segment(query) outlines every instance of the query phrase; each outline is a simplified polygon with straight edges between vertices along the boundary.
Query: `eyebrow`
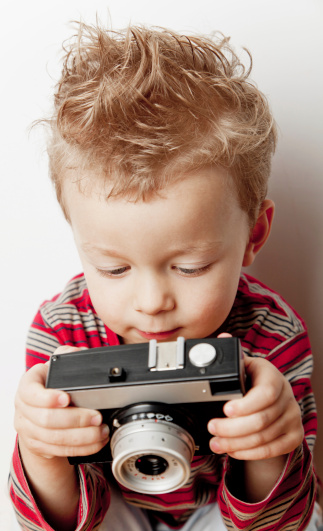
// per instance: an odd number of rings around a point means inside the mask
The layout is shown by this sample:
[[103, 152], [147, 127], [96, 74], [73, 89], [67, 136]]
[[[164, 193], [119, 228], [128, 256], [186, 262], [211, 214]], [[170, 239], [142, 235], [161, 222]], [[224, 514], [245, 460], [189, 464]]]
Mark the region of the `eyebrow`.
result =
[[[202, 252], [206, 252], [214, 250], [214, 248], [221, 246], [223, 242], [220, 239], [219, 241], [207, 242], [202, 242], [197, 245], [189, 245], [186, 247], [175, 247], [170, 250], [170, 254], [174, 255], [186, 253]], [[85, 252], [99, 252], [106, 256], [109, 256], [119, 258], [121, 253], [114, 249], [98, 246], [91, 243], [85, 243], [81, 245], [81, 246]]]
[[86, 252], [88, 251], [91, 252], [95, 251], [96, 252], [100, 252], [104, 255], [118, 257], [121, 255], [116, 250], [102, 247], [94, 245], [90, 243], [85, 243], [81, 245], [82, 249]]

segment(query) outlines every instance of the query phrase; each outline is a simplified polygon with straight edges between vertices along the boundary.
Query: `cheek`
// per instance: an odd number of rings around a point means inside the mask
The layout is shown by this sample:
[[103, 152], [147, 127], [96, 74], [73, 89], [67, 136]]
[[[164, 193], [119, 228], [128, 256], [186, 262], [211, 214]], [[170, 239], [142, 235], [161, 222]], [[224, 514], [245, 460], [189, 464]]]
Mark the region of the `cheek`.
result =
[[228, 315], [234, 302], [238, 285], [238, 277], [235, 283], [223, 278], [220, 282], [217, 280], [213, 282], [211, 281], [207, 282], [204, 286], [200, 286], [201, 289], [190, 291], [186, 304], [189, 312], [196, 319], [206, 322], [215, 322], [217, 326], [221, 325]]
[[119, 334], [119, 327], [122, 325], [125, 315], [123, 302], [111, 296], [111, 294], [107, 294], [102, 292], [100, 293], [90, 294], [93, 306], [98, 316], [108, 328], [110, 328]]
[[200, 294], [200, 295], [197, 301], [191, 303], [191, 309], [194, 314], [201, 319], [206, 320], [210, 320], [216, 316], [220, 317], [230, 307], [229, 303], [228, 298], [221, 293], [217, 292], [216, 294], [209, 291], [208, 293]]
[[123, 313], [124, 304], [125, 304], [122, 296], [122, 292], [118, 287], [117, 283], [110, 282], [103, 278], [95, 274], [86, 274], [85, 270], [85, 275], [91, 300], [96, 312], [106, 325], [109, 326], [110, 321], [118, 321]]

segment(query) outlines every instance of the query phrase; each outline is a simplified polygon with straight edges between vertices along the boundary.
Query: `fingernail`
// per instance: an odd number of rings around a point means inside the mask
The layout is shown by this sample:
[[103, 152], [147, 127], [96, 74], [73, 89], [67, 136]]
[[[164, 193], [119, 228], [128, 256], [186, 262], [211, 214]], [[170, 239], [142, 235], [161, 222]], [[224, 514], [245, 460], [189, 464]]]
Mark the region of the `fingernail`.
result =
[[100, 414], [96, 414], [96, 415], [92, 417], [91, 421], [91, 425], [98, 426], [101, 424], [102, 420], [102, 418]]
[[217, 440], [213, 438], [210, 443], [211, 450], [216, 453], [221, 451], [220, 446]]
[[213, 435], [217, 434], [216, 433], [216, 427], [214, 422], [210, 421], [208, 424], [208, 431]]
[[234, 415], [234, 409], [231, 405], [227, 404], [224, 407], [224, 412], [226, 416], [230, 416], [229, 417]]
[[103, 425], [101, 431], [102, 434], [104, 438], [108, 437], [110, 432], [109, 427], [107, 425]]
[[68, 399], [67, 395], [63, 394], [61, 395], [59, 395], [58, 400], [59, 405], [63, 407], [64, 407], [68, 405]]

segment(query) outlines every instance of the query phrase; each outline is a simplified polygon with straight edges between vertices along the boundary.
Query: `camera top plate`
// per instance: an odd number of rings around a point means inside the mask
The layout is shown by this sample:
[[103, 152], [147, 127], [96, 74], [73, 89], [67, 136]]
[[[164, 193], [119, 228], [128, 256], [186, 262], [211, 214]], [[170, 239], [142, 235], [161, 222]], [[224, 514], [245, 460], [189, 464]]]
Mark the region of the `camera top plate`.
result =
[[[91, 407], [98, 409], [118, 407], [150, 399], [171, 403], [190, 402], [205, 402], [219, 400], [227, 400], [244, 394], [244, 383], [245, 379], [240, 342], [237, 338], [222, 338], [190, 339], [161, 344], [164, 351], [162, 357], [170, 366], [162, 366], [161, 370], [156, 370], [156, 364], [151, 364], [150, 347], [149, 343], [104, 347], [51, 356], [46, 386], [67, 391], [71, 396], [73, 405]], [[204, 366], [197, 366], [190, 353], [194, 346], [209, 344], [215, 349], [216, 355]], [[174, 359], [165, 353], [166, 348], [174, 349], [177, 366], [168, 361]], [[183, 345], [183, 356], [178, 354], [178, 342]]]

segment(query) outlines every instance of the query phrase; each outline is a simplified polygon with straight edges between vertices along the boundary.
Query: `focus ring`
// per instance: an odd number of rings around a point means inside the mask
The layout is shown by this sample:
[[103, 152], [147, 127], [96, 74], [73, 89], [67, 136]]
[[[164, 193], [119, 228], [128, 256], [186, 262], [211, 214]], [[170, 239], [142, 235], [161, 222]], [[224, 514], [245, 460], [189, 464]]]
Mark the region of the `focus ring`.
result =
[[[184, 485], [190, 477], [190, 466], [195, 450], [194, 440], [188, 432], [179, 426], [172, 423], [147, 419], [142, 421], [135, 421], [120, 427], [113, 435], [111, 439], [111, 450], [113, 458], [112, 471], [117, 481], [126, 487], [138, 492], [147, 493], [164, 493], [173, 491]], [[150, 456], [159, 457], [168, 464], [163, 473], [155, 475], [142, 473], [138, 467], [137, 461], [144, 456]]]

